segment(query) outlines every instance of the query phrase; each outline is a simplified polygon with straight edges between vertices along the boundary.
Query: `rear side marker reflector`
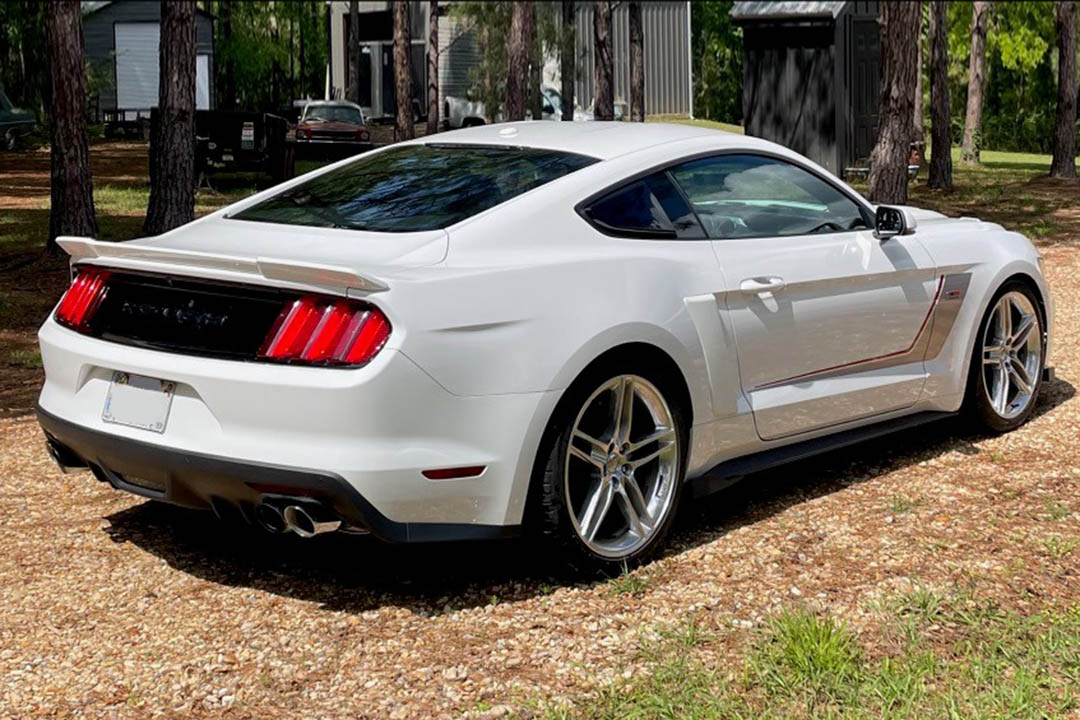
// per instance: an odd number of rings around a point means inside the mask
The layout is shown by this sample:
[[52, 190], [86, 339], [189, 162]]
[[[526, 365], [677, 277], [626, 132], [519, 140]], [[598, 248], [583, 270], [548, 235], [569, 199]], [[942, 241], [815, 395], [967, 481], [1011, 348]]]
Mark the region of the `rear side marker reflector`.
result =
[[485, 470], [487, 466], [469, 466], [467, 467], [447, 468], [426, 470], [422, 471], [422, 475], [431, 480], [442, 480], [459, 479], [480, 476]]
[[385, 344], [390, 334], [390, 324], [378, 309], [366, 305], [308, 295], [292, 301], [281, 311], [259, 353], [260, 358], [278, 361], [307, 364], [359, 366], [368, 363]]
[[111, 272], [91, 265], [81, 269], [58, 306], [55, 317], [58, 323], [75, 330], [84, 331], [93, 315], [104, 298], [108, 288], [107, 283]]

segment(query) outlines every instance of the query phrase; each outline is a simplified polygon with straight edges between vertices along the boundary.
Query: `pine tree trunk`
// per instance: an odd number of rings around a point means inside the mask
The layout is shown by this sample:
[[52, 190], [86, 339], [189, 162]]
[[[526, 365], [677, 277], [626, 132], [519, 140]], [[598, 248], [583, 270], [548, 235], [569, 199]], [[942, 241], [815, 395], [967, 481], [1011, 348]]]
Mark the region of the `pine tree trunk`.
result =
[[614, 120], [614, 96], [612, 42], [612, 10], [610, 0], [599, 0], [594, 3], [594, 88], [595, 92], [594, 109], [595, 121]]
[[429, 0], [429, 29], [427, 53], [427, 120], [426, 134], [432, 135], [438, 132], [439, 126], [439, 97], [438, 66], [439, 51], [438, 47], [439, 11], [438, 0]]
[[630, 2], [628, 6], [630, 72], [630, 120], [634, 122], [644, 122], [645, 116], [645, 83], [644, 60], [644, 44], [642, 20], [642, 7], [640, 2]]
[[531, 115], [534, 120], [543, 120], [543, 97], [541, 92], [543, 59], [542, 54], [542, 44], [537, 32], [536, 17], [536, 3], [529, 3], [530, 25], [532, 29], [530, 48], [530, 74], [528, 99], [531, 110]]
[[507, 43], [507, 76], [505, 85], [504, 116], [505, 121], [520, 121], [525, 119], [526, 105], [526, 95], [528, 83], [530, 50], [532, 43], [531, 11], [529, 2], [518, 0], [513, 5], [510, 33]]
[[46, 247], [51, 252], [60, 252], [54, 240], [63, 235], [94, 237], [97, 233], [90, 167], [85, 111], [84, 54], [80, 3], [74, 0], [50, 2], [44, 10], [52, 87], [50, 112], [51, 176], [51, 199], [49, 233]]
[[924, 60], [923, 49], [923, 21], [922, 4], [920, 0], [919, 24], [917, 36], [917, 76], [914, 100], [914, 108], [913, 119], [914, 125], [913, 138], [916, 142], [925, 140], [923, 109]]
[[355, 103], [359, 103], [360, 92], [359, 88], [360, 82], [360, 64], [361, 58], [359, 38], [359, 5], [358, 0], [350, 0], [349, 5], [348, 61], [349, 73], [347, 88], [347, 100]]
[[978, 163], [981, 140], [981, 129], [983, 105], [983, 96], [985, 85], [986, 37], [990, 6], [988, 0], [976, 0], [973, 4], [973, 14], [971, 32], [971, 43], [969, 65], [967, 103], [961, 155], [961, 161], [968, 164]]
[[562, 106], [562, 121], [570, 121], [574, 119], [576, 71], [575, 67], [576, 39], [576, 10], [574, 0], [562, 0], [562, 40], [560, 54], [560, 71]]
[[932, 188], [948, 189], [952, 187], [951, 133], [950, 100], [948, 84], [947, 0], [932, 0], [931, 7], [931, 156], [928, 185]]
[[412, 139], [415, 134], [413, 119], [411, 56], [411, 43], [409, 3], [401, 0], [393, 2], [393, 67], [395, 83], [396, 116], [395, 121], [395, 136], [398, 141]]
[[882, 70], [879, 137], [870, 157], [869, 193], [871, 201], [876, 203], [903, 204], [907, 201], [907, 169], [913, 133], [914, 92], [916, 84], [917, 59], [916, 44], [912, 41], [919, 29], [920, 4], [901, 2], [881, 2], [880, 7], [880, 27]]
[[1050, 172], [1051, 177], [1071, 178], [1076, 176], [1076, 129], [1078, 88], [1077, 83], [1077, 40], [1076, 1], [1058, 2], [1056, 6], [1056, 26], [1058, 42], [1059, 67], [1058, 90], [1055, 127], [1052, 143], [1052, 162]]
[[147, 235], [157, 235], [194, 220], [195, 158], [194, 124], [196, 69], [196, 17], [194, 0], [163, 0], [161, 10], [159, 61], [159, 96], [156, 120], [152, 123], [150, 153], [150, 198], [143, 230]]
[[232, 13], [234, 0], [221, 0], [218, 4], [218, 25], [221, 30], [221, 38], [226, 41], [221, 43], [225, 52], [220, 52], [220, 64], [221, 72], [218, 107], [224, 110], [235, 110], [236, 104], [235, 58], [235, 45], [231, 43], [232, 33]]

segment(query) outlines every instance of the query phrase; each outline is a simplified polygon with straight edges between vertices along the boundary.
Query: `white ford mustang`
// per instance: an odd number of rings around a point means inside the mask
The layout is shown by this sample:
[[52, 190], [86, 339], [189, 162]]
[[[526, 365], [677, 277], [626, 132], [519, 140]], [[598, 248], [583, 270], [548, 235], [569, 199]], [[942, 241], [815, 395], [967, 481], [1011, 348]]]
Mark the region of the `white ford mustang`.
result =
[[829, 173], [793, 152], [762, 140], [692, 127], [614, 123], [521, 123], [468, 129], [394, 145], [313, 172], [158, 237], [117, 244], [65, 237], [60, 244], [72, 255], [73, 284], [39, 333], [46, 376], [38, 411], [52, 454], [63, 467], [89, 467], [99, 479], [139, 495], [243, 518], [272, 531], [310, 536], [332, 531], [369, 532], [390, 542], [493, 538], [535, 528], [568, 552], [599, 565], [641, 560], [661, 544], [682, 498], [713, 491], [754, 470], [962, 411], [993, 431], [1011, 430], [1029, 418], [1045, 376], [1052, 307], [1038, 252], [1025, 237], [988, 223], [907, 208], [875, 208]]

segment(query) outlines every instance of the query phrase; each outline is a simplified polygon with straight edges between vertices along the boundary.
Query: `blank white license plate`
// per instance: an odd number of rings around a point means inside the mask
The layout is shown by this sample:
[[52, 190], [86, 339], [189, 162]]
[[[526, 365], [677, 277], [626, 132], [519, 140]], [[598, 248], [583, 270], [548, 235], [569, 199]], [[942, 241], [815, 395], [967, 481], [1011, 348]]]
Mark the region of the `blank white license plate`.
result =
[[107, 395], [102, 415], [103, 421], [152, 431], [160, 433], [164, 432], [168, 418], [175, 389], [175, 382], [115, 371]]

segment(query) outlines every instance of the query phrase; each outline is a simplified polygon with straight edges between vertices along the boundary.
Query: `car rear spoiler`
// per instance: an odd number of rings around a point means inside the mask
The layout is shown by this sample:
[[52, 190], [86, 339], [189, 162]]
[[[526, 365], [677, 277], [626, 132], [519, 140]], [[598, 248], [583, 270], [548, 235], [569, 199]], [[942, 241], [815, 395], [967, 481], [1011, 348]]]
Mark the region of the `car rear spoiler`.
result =
[[311, 285], [329, 286], [375, 293], [388, 289], [387, 285], [377, 278], [345, 267], [260, 257], [251, 258], [193, 251], [171, 249], [131, 243], [98, 241], [90, 238], [63, 236], [57, 238], [57, 244], [70, 255], [73, 263], [90, 259], [120, 259], [201, 268], [260, 276], [267, 279]]

